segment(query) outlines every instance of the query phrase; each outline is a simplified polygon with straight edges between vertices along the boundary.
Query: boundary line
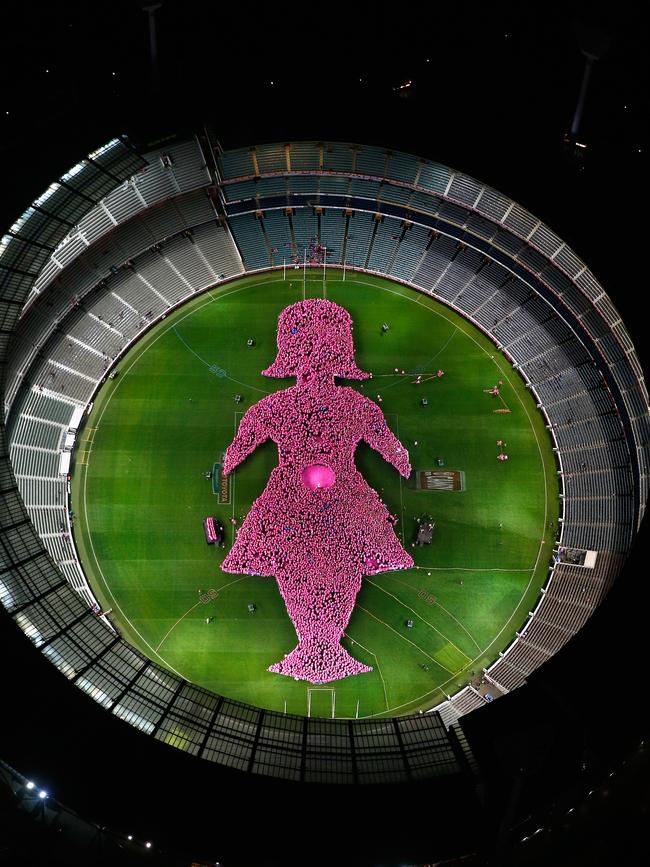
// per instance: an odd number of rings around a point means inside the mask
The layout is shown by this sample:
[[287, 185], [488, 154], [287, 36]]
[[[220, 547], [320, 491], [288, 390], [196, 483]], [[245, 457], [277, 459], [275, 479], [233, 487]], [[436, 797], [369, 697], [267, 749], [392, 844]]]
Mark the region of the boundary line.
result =
[[[454, 615], [438, 602], [436, 597], [435, 604], [456, 622], [467, 634], [480, 652], [480, 646], [474, 637], [469, 631]], [[418, 589], [407, 583], [391, 575], [387, 575], [387, 577], [394, 577], [392, 579], [417, 593], [421, 592]]]
[[471, 657], [459, 648], [454, 642], [449, 639], [438, 629], [430, 623], [417, 612], [393, 594], [374, 582], [366, 578], [367, 582], [378, 589], [382, 592], [396, 600], [398, 603], [411, 612], [433, 630], [439, 634], [446, 642], [452, 646], [464, 657], [471, 660]]
[[439, 666], [451, 674], [455, 677], [458, 674], [453, 672], [417, 645], [409, 639], [402, 635], [396, 630], [388, 624], [383, 621], [371, 612], [357, 604], [357, 608], [367, 614], [381, 624], [397, 635], [403, 640], [410, 644], [434, 663], [434, 664]]
[[352, 638], [348, 633], [344, 632], [343, 635], [349, 640], [352, 645], [357, 645], [374, 657], [378, 673], [382, 682], [386, 706], [386, 712], [390, 711], [385, 680], [381, 671], [377, 655], [358, 641]]
[[[403, 492], [402, 479], [402, 475], [398, 471], [400, 498], [400, 526], [402, 542], [403, 549], [405, 545], [404, 532], [405, 523], [404, 514]], [[401, 442], [401, 438], [399, 432], [399, 415], [395, 412], [397, 434], [397, 438], [402, 446], [403, 447], [405, 446]], [[410, 459], [410, 452], [409, 457]]]
[[[197, 607], [202, 604], [207, 604], [201, 599], [196, 603], [173, 624], [157, 646], [155, 651], [158, 651], [169, 635], [181, 621]], [[218, 598], [221, 591], [249, 576], [243, 576], [240, 578], [232, 581], [218, 589], [210, 601], [216, 601]]]
[[307, 709], [307, 718], [311, 717], [311, 712], [312, 692], [331, 692], [331, 718], [335, 719], [336, 692], [335, 688], [319, 687], [312, 687], [307, 689], [308, 708]]

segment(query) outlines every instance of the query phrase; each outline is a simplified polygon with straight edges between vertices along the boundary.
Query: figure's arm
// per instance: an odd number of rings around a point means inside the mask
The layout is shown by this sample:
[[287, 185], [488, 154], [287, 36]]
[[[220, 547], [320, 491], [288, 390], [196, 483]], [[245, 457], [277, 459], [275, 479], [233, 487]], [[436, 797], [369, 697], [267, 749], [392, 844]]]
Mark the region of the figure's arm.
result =
[[268, 439], [270, 434], [268, 419], [268, 410], [263, 401], [250, 407], [241, 420], [233, 441], [226, 451], [223, 468], [224, 476], [229, 474], [262, 443]]
[[389, 428], [379, 407], [371, 401], [366, 398], [361, 415], [363, 419], [363, 425], [362, 438], [388, 462], [392, 464], [400, 473], [403, 477], [408, 478], [411, 471], [408, 452]]

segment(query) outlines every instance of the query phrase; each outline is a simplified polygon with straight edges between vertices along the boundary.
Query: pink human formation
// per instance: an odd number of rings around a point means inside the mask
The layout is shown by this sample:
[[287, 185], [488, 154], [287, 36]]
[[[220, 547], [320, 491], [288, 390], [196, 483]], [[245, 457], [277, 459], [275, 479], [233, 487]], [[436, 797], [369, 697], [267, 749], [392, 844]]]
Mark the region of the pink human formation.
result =
[[343, 308], [327, 300], [311, 299], [287, 307], [278, 318], [278, 358], [263, 374], [270, 376], [298, 378], [295, 386], [267, 396], [248, 410], [226, 455], [223, 470], [227, 475], [269, 437], [278, 445], [279, 464], [272, 472], [265, 490], [252, 506], [221, 569], [227, 572], [275, 576], [298, 637], [298, 646], [268, 670], [317, 684], [372, 670], [348, 654], [339, 642], [350, 619], [363, 576], [413, 566], [412, 557], [403, 549], [393, 529], [394, 517], [354, 466], [354, 453], [359, 440], [364, 440], [407, 478], [410, 473], [409, 454], [389, 429], [378, 406], [352, 388], [335, 385], [334, 376], [363, 380], [370, 376], [357, 368], [354, 358], [351, 317]]
[[215, 526], [213, 517], [209, 516], [204, 519], [204, 528], [207, 544], [215, 544], [217, 541], [217, 534]]

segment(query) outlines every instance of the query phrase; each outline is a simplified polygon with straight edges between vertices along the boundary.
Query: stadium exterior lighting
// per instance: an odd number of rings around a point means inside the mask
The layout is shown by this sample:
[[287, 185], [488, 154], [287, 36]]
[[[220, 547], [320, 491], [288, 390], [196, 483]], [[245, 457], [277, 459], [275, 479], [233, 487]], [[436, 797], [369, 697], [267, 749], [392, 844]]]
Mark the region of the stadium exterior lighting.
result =
[[26, 788], [29, 790], [31, 790], [35, 788], [35, 783], [31, 781], [28, 781], [26, 784]]

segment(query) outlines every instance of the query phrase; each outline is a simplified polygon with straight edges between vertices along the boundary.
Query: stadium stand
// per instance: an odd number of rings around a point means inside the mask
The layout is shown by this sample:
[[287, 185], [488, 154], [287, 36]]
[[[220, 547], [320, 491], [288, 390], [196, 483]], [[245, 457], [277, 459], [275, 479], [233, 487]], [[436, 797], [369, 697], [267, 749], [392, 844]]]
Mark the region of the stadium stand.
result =
[[[472, 321], [507, 353], [537, 399], [556, 449], [563, 515], [546, 585], [537, 606], [511, 645], [484, 674], [501, 694], [524, 684], [526, 677], [576, 634], [607, 593], [623, 563], [644, 512], [647, 493], [650, 421], [646, 386], [634, 348], [619, 315], [592, 274], [559, 237], [513, 201], [464, 174], [414, 156], [361, 145], [319, 142], [275, 143], [228, 151], [204, 136], [138, 156], [126, 140], [115, 139], [77, 165], [33, 203], [2, 238], [0, 249], [0, 300], [5, 381], [2, 451], [1, 473], [3, 524], [0, 553], [0, 599], [25, 633], [67, 677], [109, 710], [147, 733], [198, 756], [250, 772], [295, 779], [334, 782], [375, 782], [471, 771], [473, 761], [457, 719], [488, 700], [471, 684], [430, 713], [375, 722], [303, 719], [252, 708], [200, 689], [161, 669], [120, 638], [101, 614], [76, 558], [68, 521], [67, 480], [59, 474], [62, 444], [75, 410], [86, 406], [120, 354], [170, 309], [221, 280], [302, 259], [312, 241], [327, 247], [327, 264], [384, 274], [438, 298]], [[563, 549], [598, 552], [592, 569], [561, 561]]]

